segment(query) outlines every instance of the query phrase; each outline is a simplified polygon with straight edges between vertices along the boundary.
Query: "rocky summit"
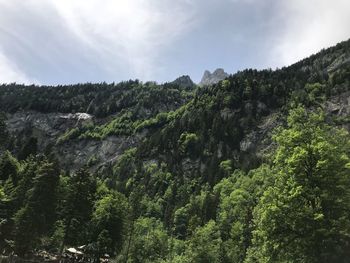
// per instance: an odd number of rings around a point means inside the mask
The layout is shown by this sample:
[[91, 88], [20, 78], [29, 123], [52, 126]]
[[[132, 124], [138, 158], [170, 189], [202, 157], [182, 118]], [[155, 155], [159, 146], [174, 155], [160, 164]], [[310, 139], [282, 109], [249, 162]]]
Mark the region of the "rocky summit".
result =
[[223, 80], [229, 76], [229, 74], [225, 72], [222, 68], [217, 68], [212, 74], [211, 72], [207, 70], [205, 71], [201, 80], [199, 84], [201, 86], [210, 85], [215, 84], [222, 80]]

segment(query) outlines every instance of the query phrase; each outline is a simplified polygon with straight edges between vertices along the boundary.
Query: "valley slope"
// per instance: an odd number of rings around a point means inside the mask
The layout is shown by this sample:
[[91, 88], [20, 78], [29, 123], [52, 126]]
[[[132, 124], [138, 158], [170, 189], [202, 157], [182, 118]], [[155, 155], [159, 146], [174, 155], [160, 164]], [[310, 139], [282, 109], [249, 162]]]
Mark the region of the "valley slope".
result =
[[[35, 248], [49, 248], [57, 254], [61, 246], [91, 245], [91, 253], [108, 253], [124, 262], [285, 262], [299, 253], [303, 257], [300, 262], [324, 262], [317, 259], [335, 260], [335, 250], [344, 257], [349, 239], [338, 234], [350, 231], [335, 227], [342, 224], [350, 228], [350, 216], [341, 217], [348, 208], [345, 204], [349, 193], [341, 192], [348, 186], [344, 179], [349, 175], [344, 165], [331, 158], [330, 152], [346, 163], [349, 157], [348, 149], [350, 124], [350, 39], [290, 66], [274, 70], [259, 70], [249, 69], [235, 73], [217, 83], [197, 86], [186, 75], [171, 83], [159, 84], [152, 82], [129, 81], [116, 84], [85, 84], [51, 87], [10, 84], [0, 86], [1, 134], [1, 162], [0, 215], [6, 221], [0, 230], [6, 238], [0, 240], [0, 245], [7, 251], [31, 251]], [[56, 165], [58, 183], [54, 187], [58, 197], [46, 206], [55, 205], [55, 212], [50, 218], [47, 229], [38, 228], [33, 235], [40, 237], [28, 248], [12, 246], [4, 239], [19, 243], [18, 229], [33, 215], [25, 209], [33, 204], [24, 202], [23, 194], [29, 201], [32, 193], [40, 193], [36, 184], [40, 179], [33, 174], [43, 174], [45, 161]], [[338, 177], [327, 182], [330, 174], [310, 183], [297, 175], [311, 165], [323, 176], [317, 165], [333, 163], [324, 169], [337, 171]], [[310, 255], [293, 241], [294, 230], [300, 235], [311, 232], [314, 243], [306, 241], [306, 236], [301, 237], [315, 254]], [[327, 246], [319, 248], [321, 237], [331, 225], [335, 229], [334, 236], [341, 241], [339, 246], [331, 237]], [[316, 164], [306, 158], [306, 166], [293, 166], [306, 151], [321, 162]], [[338, 197], [343, 208], [334, 208], [330, 190], [336, 198], [338, 190], [345, 197]], [[293, 217], [293, 211], [300, 212], [285, 229], [277, 223]], [[266, 224], [268, 219], [286, 236], [285, 240]], [[306, 148], [293, 140], [299, 137], [310, 142]], [[87, 214], [78, 212], [80, 201], [89, 208]], [[330, 215], [333, 208], [344, 221], [340, 223]], [[285, 204], [273, 211], [274, 202], [276, 198]], [[312, 221], [316, 230], [303, 229]], [[339, 190], [328, 189], [327, 185], [336, 185]], [[41, 213], [45, 214], [47, 210], [33, 206]], [[311, 216], [300, 222], [301, 214], [307, 215]], [[292, 242], [290, 251], [283, 247]], [[26, 175], [26, 171], [37, 171], [31, 175]], [[301, 232], [294, 229], [297, 222]], [[68, 200], [77, 203], [70, 206]], [[299, 147], [301, 152], [292, 152]], [[295, 178], [289, 185], [289, 178]], [[317, 248], [325, 252], [317, 253]]]

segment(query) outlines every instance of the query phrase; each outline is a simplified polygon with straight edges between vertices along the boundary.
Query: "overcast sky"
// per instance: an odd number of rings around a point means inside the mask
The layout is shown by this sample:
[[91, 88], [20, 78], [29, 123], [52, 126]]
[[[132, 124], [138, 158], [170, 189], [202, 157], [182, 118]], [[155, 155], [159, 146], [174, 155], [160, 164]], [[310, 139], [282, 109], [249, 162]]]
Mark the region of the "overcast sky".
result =
[[154, 80], [159, 82], [170, 81], [181, 75], [189, 75], [198, 83], [205, 69], [212, 70], [222, 66], [229, 74], [245, 68], [275, 68], [291, 64], [324, 48], [350, 38], [350, 0], [344, 0], [0, 0], [0, 82], [36, 83], [41, 84], [62, 84], [82, 82], [116, 82], [129, 79]]

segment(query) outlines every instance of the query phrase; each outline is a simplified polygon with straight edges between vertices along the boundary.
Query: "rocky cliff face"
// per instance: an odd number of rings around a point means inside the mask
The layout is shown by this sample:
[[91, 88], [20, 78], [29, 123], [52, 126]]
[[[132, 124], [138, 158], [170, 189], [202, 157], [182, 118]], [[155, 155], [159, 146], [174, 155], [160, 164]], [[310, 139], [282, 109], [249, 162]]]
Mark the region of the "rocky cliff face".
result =
[[[158, 114], [176, 110], [192, 98], [194, 84], [188, 76], [182, 76], [172, 83], [158, 84], [152, 82], [144, 83], [137, 81], [130, 81], [113, 84], [78, 84], [70, 86], [49, 87], [43, 86], [1, 85], [0, 90], [0, 131], [5, 126], [4, 131], [8, 130], [11, 138], [6, 138], [6, 144], [5, 148], [21, 159], [36, 153], [54, 154], [60, 162], [62, 169], [74, 170], [86, 164], [95, 170], [104, 165], [114, 161], [118, 156], [126, 150], [137, 145], [147, 132], [147, 127], [143, 127], [141, 131], [136, 131], [136, 125], [144, 122], [148, 125], [155, 126], [160, 119], [155, 118]], [[78, 137], [85, 132], [94, 133], [95, 136]], [[4, 113], [6, 117], [6, 125], [1, 126]]]
[[17, 138], [21, 136], [21, 134], [26, 133], [31, 136], [37, 138], [38, 145], [39, 149], [43, 149], [50, 144], [54, 144], [59, 136], [69, 129], [83, 125], [93, 121], [93, 116], [85, 113], [68, 114], [54, 113], [41, 113], [34, 111], [25, 111], [21, 112], [17, 112], [13, 114], [7, 114], [7, 119], [6, 124], [10, 134]]
[[[285, 116], [279, 111], [275, 111], [263, 118], [259, 124], [241, 140], [240, 145], [241, 161], [243, 165], [252, 161], [252, 159], [262, 159], [268, 157], [268, 154], [271, 153], [275, 146], [272, 141], [272, 133], [275, 128], [282, 125], [285, 121]], [[337, 126], [345, 129], [350, 132], [350, 92], [346, 92], [339, 95], [334, 96], [330, 98], [322, 104], [322, 107], [325, 111], [328, 117], [328, 122], [332, 123]]]
[[212, 74], [210, 71], [206, 70], [199, 84], [201, 86], [210, 85], [215, 84], [229, 76], [229, 74], [225, 72], [222, 68], [217, 68]]
[[[102, 140], [82, 139], [84, 140], [71, 140], [57, 145], [57, 139], [68, 130], [77, 127], [92, 124], [95, 122], [94, 116], [84, 113], [67, 114], [57, 113], [48, 113], [46, 114], [33, 111], [26, 112], [19, 112], [12, 114], [7, 114], [7, 129], [13, 137], [18, 138], [31, 136], [37, 139], [38, 148], [41, 152], [48, 148], [52, 151], [60, 162], [63, 169], [75, 170], [86, 164], [95, 170], [106, 164], [113, 163], [126, 150], [137, 146], [140, 141], [146, 137], [147, 131], [130, 136], [109, 136]], [[247, 164], [265, 157], [274, 147], [271, 139], [272, 131], [279, 125], [283, 124], [285, 117], [281, 112], [277, 111], [271, 113], [262, 119], [253, 130], [244, 137], [240, 143], [240, 148], [235, 158], [241, 163], [243, 167]], [[350, 114], [350, 92], [346, 92], [340, 95], [333, 96], [324, 103], [323, 107], [328, 115], [330, 121], [339, 121], [336, 124], [350, 131], [350, 121], [347, 119]], [[194, 164], [188, 160], [183, 164], [184, 170], [190, 174], [193, 168], [203, 170], [203, 165], [197, 160]], [[236, 114], [229, 109], [222, 109], [221, 115], [224, 119]], [[264, 104], [259, 107], [264, 108]]]
[[7, 119], [6, 124], [8, 130], [13, 137], [20, 140], [25, 138], [32, 137], [36, 139], [39, 152], [45, 151], [48, 149], [55, 154], [63, 169], [76, 170], [87, 163], [91, 168], [96, 169], [102, 165], [111, 162], [126, 150], [136, 145], [139, 140], [143, 137], [143, 134], [138, 134], [134, 136], [110, 136], [102, 140], [73, 140], [63, 143], [57, 144], [58, 138], [68, 130], [85, 125], [93, 124], [95, 120], [92, 115], [85, 113], [66, 114], [58, 113], [48, 113], [46, 114], [33, 111], [28, 111], [24, 112], [18, 112], [14, 114], [7, 114]]
[[[317, 98], [329, 117], [329, 121], [350, 130], [349, 53], [349, 44], [346, 43], [299, 62], [287, 68], [275, 71], [256, 71], [250, 70], [232, 75], [227, 79], [230, 85], [218, 85], [197, 90], [194, 100], [192, 89], [174, 89], [175, 85], [186, 87], [195, 86], [189, 76], [183, 76], [174, 81], [174, 85], [157, 86], [153, 84], [143, 86], [137, 82], [131, 82], [126, 87], [103, 86], [95, 90], [90, 87], [69, 87], [48, 91], [45, 98], [37, 95], [47, 90], [38, 88], [36, 93], [32, 94], [33, 90], [28, 87], [3, 87], [1, 101], [2, 111], [7, 112], [7, 128], [15, 141], [15, 147], [19, 148], [30, 138], [35, 137], [39, 152], [50, 150], [57, 156], [63, 168], [74, 170], [88, 163], [92, 169], [97, 169], [102, 165], [113, 162], [127, 149], [140, 145], [140, 141], [147, 141], [146, 148], [145, 158], [156, 159], [158, 153], [160, 162], [173, 158], [173, 153], [177, 151], [179, 156], [174, 171], [181, 167], [187, 177], [199, 171], [202, 174], [211, 159], [215, 162], [221, 158], [233, 159], [236, 168], [260, 160], [273, 149], [271, 134], [275, 127], [284, 123], [286, 115], [287, 101], [292, 95], [300, 101], [309, 94], [313, 99]], [[112, 133], [121, 135], [91, 137], [82, 139], [77, 136], [61, 143], [56, 143], [59, 137], [75, 128], [90, 126], [93, 131], [108, 123], [111, 129], [128, 130], [136, 121], [138, 125], [145, 120], [149, 121], [147, 128], [155, 133], [144, 131], [135, 134], [134, 129], [129, 133]], [[199, 152], [193, 159], [182, 156], [179, 150], [179, 138], [184, 134], [193, 134], [195, 139], [207, 136], [208, 140], [203, 141]], [[211, 85], [229, 76], [223, 69], [217, 69], [213, 73], [205, 72], [200, 85]], [[64, 108], [68, 112], [78, 112], [92, 106], [96, 107], [92, 114], [82, 113], [57, 113], [62, 109], [61, 104], [68, 105]], [[187, 105], [175, 114], [157, 115], [178, 109], [183, 105]], [[48, 113], [40, 113], [32, 109], [45, 110]], [[207, 163], [203, 163], [197, 156], [203, 157]], [[115, 98], [110, 98], [112, 92], [116, 92]], [[28, 94], [18, 98], [25, 90]], [[25, 100], [30, 94], [33, 100]], [[317, 96], [326, 94], [325, 88], [329, 89], [326, 96]], [[329, 99], [322, 103], [322, 97]], [[16, 106], [16, 100], [23, 102]], [[67, 93], [72, 95], [66, 99]], [[32, 104], [37, 107], [27, 107]], [[119, 117], [118, 122], [112, 122]], [[125, 114], [126, 109], [130, 115]], [[87, 90], [91, 93], [88, 97]], [[13, 104], [12, 110], [8, 109]]]

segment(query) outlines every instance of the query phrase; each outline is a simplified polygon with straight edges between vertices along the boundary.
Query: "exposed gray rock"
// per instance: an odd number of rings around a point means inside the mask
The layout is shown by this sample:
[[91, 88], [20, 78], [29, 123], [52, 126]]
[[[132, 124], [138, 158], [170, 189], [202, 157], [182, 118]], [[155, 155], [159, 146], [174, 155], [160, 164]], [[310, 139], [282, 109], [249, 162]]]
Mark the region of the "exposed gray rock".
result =
[[245, 137], [240, 143], [240, 151], [245, 152], [252, 150], [256, 146], [255, 144], [257, 140], [257, 133], [258, 132], [254, 131], [245, 136]]
[[226, 121], [227, 120], [231, 118], [239, 111], [241, 110], [237, 109], [239, 110], [233, 110], [229, 108], [224, 108], [224, 109], [220, 111], [220, 115], [222, 119]]
[[244, 106], [246, 114], [248, 115], [252, 115], [252, 114], [254, 107], [252, 103], [250, 102], [246, 102]]
[[350, 116], [350, 92], [346, 92], [342, 94], [341, 95], [335, 96], [326, 101], [324, 106], [326, 111], [333, 114], [346, 117], [346, 116]]
[[217, 152], [217, 158], [220, 159], [223, 155], [223, 142], [219, 142]]
[[333, 62], [327, 69], [328, 72], [330, 73], [335, 71], [342, 67], [347, 66], [345, 65], [350, 64], [350, 59], [349, 55], [345, 54], [343, 54], [336, 59]]
[[139, 140], [145, 136], [145, 131], [134, 136], [110, 136], [102, 140], [93, 140], [89, 139], [81, 140], [70, 140], [61, 144], [56, 144], [58, 138], [68, 130], [77, 127], [93, 123], [94, 117], [85, 113], [66, 114], [58, 113], [46, 113], [48, 114], [30, 111], [25, 112], [20, 112], [13, 114], [8, 114], [6, 123], [9, 132], [17, 137], [26, 130], [30, 131], [32, 136], [37, 139], [38, 147], [39, 151], [44, 151], [50, 144], [53, 152], [60, 162], [62, 168], [67, 168], [74, 170], [79, 168], [86, 164], [92, 158], [98, 160], [98, 165], [102, 165], [107, 162], [112, 162], [118, 158], [124, 151], [136, 145]]
[[182, 167], [184, 175], [184, 177], [190, 178], [192, 177], [194, 172], [199, 170], [201, 166], [201, 164], [200, 159], [193, 160], [189, 158], [184, 158], [182, 162]]
[[[90, 139], [80, 140], [70, 140], [61, 144], [56, 144], [57, 139], [68, 130], [76, 127], [92, 124], [95, 120], [93, 116], [83, 113], [73, 114], [51, 113], [46, 114], [30, 111], [25, 112], [18, 112], [14, 114], [7, 114], [7, 125], [9, 132], [17, 138], [26, 130], [30, 130], [32, 136], [37, 138], [39, 150], [43, 151], [47, 146], [52, 145], [52, 150], [56, 155], [60, 162], [63, 168], [77, 169], [84, 165], [91, 159], [97, 160], [92, 169], [97, 169], [102, 165], [115, 162], [122, 153], [126, 150], [137, 145], [147, 135], [147, 131], [145, 130], [138, 134], [131, 136], [110, 136], [102, 140], [94, 140]], [[234, 158], [242, 162], [242, 158], [249, 162], [255, 159], [262, 159], [274, 150], [274, 145], [271, 138], [272, 132], [276, 127], [285, 123], [285, 116], [281, 113], [277, 111], [263, 117], [255, 129], [246, 134], [240, 143], [240, 150]], [[350, 130], [350, 92], [346, 92], [328, 99], [323, 106], [331, 121], [333, 117], [341, 120], [339, 126]], [[190, 177], [192, 173], [204, 170], [203, 163], [199, 160], [192, 160], [188, 158], [182, 162], [182, 167], [186, 176]], [[228, 108], [223, 108], [220, 113], [221, 117], [226, 120], [232, 118], [236, 112]], [[264, 112], [268, 110], [265, 104], [259, 103], [257, 106], [258, 111]], [[219, 159], [222, 155], [222, 145], [220, 144], [217, 154]], [[252, 106], [247, 103], [245, 110], [250, 111]]]
[[257, 113], [260, 114], [264, 114], [268, 112], [268, 109], [266, 105], [262, 102], [258, 101], [257, 108]]
[[222, 80], [223, 80], [229, 76], [229, 74], [225, 72], [222, 68], [217, 68], [212, 74], [210, 71], [206, 70], [199, 84], [201, 86], [210, 85], [215, 84]]
[[67, 168], [73, 168], [73, 170], [77, 169], [88, 162], [90, 158], [94, 158], [98, 160], [98, 166], [102, 165], [105, 163], [113, 162], [126, 150], [136, 145], [138, 141], [138, 137], [116, 136], [110, 136], [102, 140], [98, 141], [92, 140], [79, 140], [69, 141], [61, 145], [57, 145], [55, 149], [57, 152], [58, 157], [62, 164]]
[[7, 114], [7, 122], [6, 120], [7, 127], [10, 133], [17, 135], [26, 129], [31, 130], [33, 136], [38, 139], [38, 145], [39, 149], [44, 149], [47, 145], [51, 143], [55, 143], [58, 137], [62, 134], [68, 129], [89, 123], [93, 122], [93, 118], [89, 114], [90, 118], [79, 118], [80, 115], [73, 114], [51, 113], [42, 113], [31, 111], [27, 111], [25, 112], [19, 112], [12, 114]]
[[[240, 143], [240, 148], [241, 154], [250, 154], [249, 158], [252, 158], [252, 154], [256, 159], [262, 159], [266, 157], [273, 152], [275, 145], [272, 140], [272, 134], [275, 128], [284, 124], [286, 120], [282, 113], [278, 112], [274, 112], [262, 118], [260, 122], [256, 127], [256, 128], [244, 136]], [[344, 123], [340, 122], [339, 126], [340, 126], [350, 131], [350, 122], [348, 118], [350, 115], [350, 92], [346, 92], [339, 95], [331, 97], [324, 103], [323, 107], [327, 115], [332, 122], [332, 118], [345, 119]], [[264, 108], [261, 104], [260, 107]]]

